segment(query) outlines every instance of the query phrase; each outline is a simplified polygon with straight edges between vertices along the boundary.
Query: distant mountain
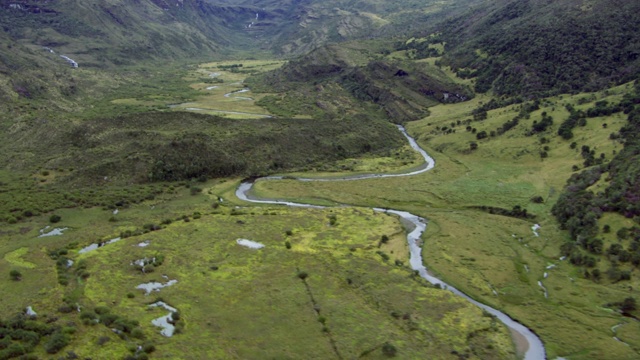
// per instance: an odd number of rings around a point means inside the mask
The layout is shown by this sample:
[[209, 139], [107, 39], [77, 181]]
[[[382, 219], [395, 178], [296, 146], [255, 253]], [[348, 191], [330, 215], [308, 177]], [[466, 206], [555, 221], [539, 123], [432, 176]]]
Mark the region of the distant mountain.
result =
[[202, 57], [242, 50], [250, 51], [265, 50], [281, 55], [303, 54], [323, 44], [370, 36], [381, 29], [406, 23], [411, 14], [423, 14], [441, 11], [441, 6], [435, 1], [413, 0], [397, 3], [373, 0], [359, 1], [334, 0], [321, 2], [306, 0], [299, 1], [291, 0], [148, 0], [132, 1], [110, 0], [0, 0], [0, 24], [8, 37], [27, 46], [45, 46], [76, 59], [83, 66], [103, 67], [113, 65], [131, 64], [141, 60]]
[[95, 1], [61, 0], [43, 1], [29, 0], [19, 1], [1, 0], [0, 23], [9, 37], [25, 45], [47, 47], [76, 59], [83, 66], [105, 67], [111, 65], [131, 64], [141, 60], [163, 58], [180, 58], [211, 55], [226, 46], [243, 47], [252, 36], [242, 28], [255, 18], [256, 9], [252, 7], [220, 5], [205, 1], [147, 0], [133, 2], [112, 0]]
[[[436, 35], [446, 46], [440, 64], [449, 65], [462, 77], [476, 77], [475, 90], [481, 92], [492, 90], [499, 95], [536, 96], [564, 92], [590, 91], [634, 79], [640, 72], [640, 4], [633, 1], [521, 0], [459, 0], [445, 3], [432, 0], [411, 0], [396, 2], [377, 0], [164, 0], [124, 1], [120, 0], [0, 0], [0, 77], [29, 78], [15, 75], [27, 69], [40, 73], [74, 61], [82, 67], [106, 68], [156, 60], [203, 59], [240, 56], [302, 56], [326, 45], [355, 40], [386, 39], [386, 53], [399, 49], [389, 41]], [[15, 97], [6, 81], [0, 81], [0, 97]]]
[[[443, 56], [437, 63], [450, 66], [461, 78], [475, 78], [475, 91], [484, 92], [491, 90], [502, 96], [538, 97], [553, 94], [598, 90], [635, 79], [640, 72], [640, 1], [515, 0], [485, 1], [465, 1], [459, 0], [445, 6], [429, 1], [410, 1], [384, 5], [373, 1], [364, 1], [349, 3], [335, 1], [336, 6], [341, 5], [340, 11], [358, 15], [375, 14], [384, 24], [364, 26], [358, 29], [369, 33], [361, 39], [378, 38], [399, 39], [395, 46], [388, 46], [387, 52], [408, 49], [404, 41], [411, 38], [434, 39], [445, 46], [441, 54], [425, 52], [417, 60], [428, 57]], [[316, 33], [325, 26], [333, 26], [337, 32], [348, 17], [342, 17], [335, 21], [311, 21], [315, 26], [307, 30]], [[339, 36], [311, 37], [328, 43], [346, 39]], [[317, 4], [308, 7], [329, 16], [330, 7]], [[415, 42], [419, 46], [429, 43]], [[360, 36], [355, 32], [352, 37]]]

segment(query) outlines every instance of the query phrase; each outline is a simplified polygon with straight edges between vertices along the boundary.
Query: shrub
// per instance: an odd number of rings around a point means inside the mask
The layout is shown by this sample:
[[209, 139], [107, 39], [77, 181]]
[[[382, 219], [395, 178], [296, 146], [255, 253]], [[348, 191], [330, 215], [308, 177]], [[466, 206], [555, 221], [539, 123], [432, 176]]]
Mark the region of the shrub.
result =
[[135, 338], [142, 339], [144, 338], [144, 334], [143, 330], [139, 327], [135, 327], [131, 332], [131, 336]]
[[11, 270], [9, 274], [11, 279], [15, 281], [19, 281], [22, 279], [22, 275], [20, 271], [14, 269], [12, 270]]
[[389, 255], [388, 255], [385, 253], [381, 251], [377, 251], [376, 253], [386, 262], [387, 261], [390, 259]]
[[96, 313], [100, 315], [106, 314], [110, 312], [110, 308], [109, 308], [105, 306], [99, 306], [94, 309], [95, 313]]
[[544, 202], [544, 198], [543, 197], [538, 195], [539, 196], [535, 196], [531, 198], [531, 202], [539, 204]]
[[304, 280], [308, 277], [308, 273], [304, 271], [299, 271], [297, 275], [300, 279]]
[[145, 343], [142, 348], [143, 352], [148, 353], [146, 354], [151, 353], [155, 351], [155, 347], [154, 344], [150, 343]]
[[50, 216], [49, 221], [52, 223], [57, 223], [61, 221], [61, 216], [54, 214]]
[[46, 352], [50, 354], [54, 354], [58, 352], [69, 344], [69, 339], [66, 335], [59, 331], [58, 331], [53, 334], [48, 342], [44, 345]]
[[636, 310], [637, 306], [636, 305], [636, 301], [633, 297], [629, 297], [624, 299], [622, 303], [620, 303], [620, 310], [624, 313], [628, 313], [632, 311]]
[[382, 352], [385, 356], [390, 357], [395, 357], [397, 353], [397, 350], [395, 346], [387, 342], [382, 346]]
[[73, 312], [74, 308], [68, 304], [63, 304], [58, 308], [58, 312], [67, 314]]

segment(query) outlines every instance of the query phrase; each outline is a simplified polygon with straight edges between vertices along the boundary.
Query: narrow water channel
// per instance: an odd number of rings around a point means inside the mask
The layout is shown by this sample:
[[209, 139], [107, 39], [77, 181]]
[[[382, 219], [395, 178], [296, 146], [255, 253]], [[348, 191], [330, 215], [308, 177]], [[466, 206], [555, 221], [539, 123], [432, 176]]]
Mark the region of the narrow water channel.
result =
[[[432, 284], [437, 285], [463, 298], [493, 315], [502, 322], [511, 330], [519, 351], [524, 353], [524, 360], [544, 360], [546, 356], [544, 345], [538, 336], [531, 330], [508, 316], [504, 313], [485, 304], [478, 302], [454, 287], [437, 278], [427, 270], [424, 265], [419, 244], [421, 236], [426, 229], [427, 223], [425, 219], [405, 211], [377, 208], [373, 208], [374, 211], [389, 213], [399, 216], [413, 225], [412, 229], [408, 229], [407, 239], [410, 251], [410, 264], [412, 269], [417, 271], [421, 276]], [[407, 172], [398, 174], [366, 174], [327, 179], [296, 178], [300, 181], [348, 181], [377, 178], [408, 176], [420, 174], [430, 170], [435, 166], [435, 161], [417, 143], [406, 131], [402, 126], [398, 125], [398, 128], [407, 139], [411, 147], [423, 157], [425, 161], [421, 166]], [[326, 208], [323, 206], [291, 202], [285, 200], [260, 198], [251, 195], [251, 190], [255, 182], [284, 179], [280, 176], [269, 176], [250, 181], [242, 182], [236, 191], [236, 196], [242, 200], [254, 203], [277, 204], [295, 207], [316, 208]]]

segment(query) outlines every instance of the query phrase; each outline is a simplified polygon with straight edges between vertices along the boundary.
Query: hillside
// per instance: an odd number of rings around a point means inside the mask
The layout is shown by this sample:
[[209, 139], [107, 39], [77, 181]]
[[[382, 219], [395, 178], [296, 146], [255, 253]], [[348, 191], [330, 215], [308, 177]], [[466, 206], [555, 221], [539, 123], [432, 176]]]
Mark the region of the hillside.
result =
[[[632, 1], [576, 0], [408, 0], [395, 2], [380, 0], [0, 0], [0, 274], [0, 358], [75, 358], [116, 359], [181, 358], [245, 359], [280, 358], [346, 359], [363, 358], [517, 359], [524, 356], [528, 344], [492, 314], [424, 279], [412, 255], [422, 252], [418, 264], [472, 298], [506, 314], [539, 336], [548, 359], [637, 359], [640, 353], [640, 165], [640, 4]], [[435, 167], [420, 172], [422, 159], [395, 126], [400, 124], [435, 161]], [[254, 184], [246, 199], [237, 193], [239, 184]], [[398, 218], [398, 210], [418, 219]]]
[[391, 58], [384, 55], [391, 42], [359, 41], [321, 47], [302, 57], [290, 61], [280, 69], [248, 79], [247, 83], [257, 91], [281, 93], [277, 97], [269, 96], [262, 99], [261, 104], [275, 113], [298, 115], [306, 113], [337, 114], [365, 106], [371, 114], [399, 123], [418, 119], [428, 114], [428, 108], [439, 103], [454, 103], [468, 100], [473, 97], [473, 93], [466, 85], [458, 83], [438, 68], [425, 63], [419, 63]]
[[456, 71], [477, 77], [476, 90], [483, 92], [493, 89], [496, 94], [509, 96], [516, 95], [532, 96], [583, 91], [594, 91], [635, 79], [640, 71], [640, 40], [637, 35], [640, 28], [640, 3], [631, 1], [585, 1], [565, 0], [559, 1], [527, 0], [523, 1], [500, 1], [472, 8], [465, 13], [442, 23], [438, 27], [446, 44], [446, 51], [442, 62], [453, 67]]

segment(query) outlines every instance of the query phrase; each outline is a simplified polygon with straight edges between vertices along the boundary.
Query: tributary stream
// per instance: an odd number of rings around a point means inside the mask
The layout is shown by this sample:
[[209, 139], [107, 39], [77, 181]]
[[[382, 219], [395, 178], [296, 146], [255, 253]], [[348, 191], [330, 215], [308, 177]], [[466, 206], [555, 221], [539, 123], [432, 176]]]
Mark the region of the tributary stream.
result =
[[[389, 213], [397, 215], [412, 225], [408, 230], [407, 239], [410, 251], [410, 264], [413, 270], [418, 271], [421, 276], [432, 284], [440, 286], [463, 298], [493, 315], [510, 328], [519, 351], [525, 353], [524, 360], [540, 360], [546, 358], [544, 345], [538, 336], [529, 329], [500, 311], [477, 301], [450, 285], [432, 275], [424, 265], [419, 244], [420, 238], [426, 228], [426, 220], [416, 215], [403, 211], [377, 208], [373, 208], [374, 211]], [[410, 137], [402, 126], [397, 126], [409, 142], [412, 148], [421, 154], [426, 162], [416, 169], [408, 172], [397, 174], [369, 174], [349, 176], [327, 179], [296, 178], [300, 181], [352, 181], [366, 179], [417, 175], [432, 169], [435, 165], [435, 161], [417, 143], [414, 139]], [[259, 181], [280, 180], [284, 178], [280, 176], [269, 176], [250, 181], [242, 182], [236, 191], [236, 196], [240, 199], [254, 203], [276, 204], [294, 207], [319, 208], [326, 208], [323, 206], [291, 202], [277, 199], [259, 198], [251, 195], [251, 190], [255, 182]]]

